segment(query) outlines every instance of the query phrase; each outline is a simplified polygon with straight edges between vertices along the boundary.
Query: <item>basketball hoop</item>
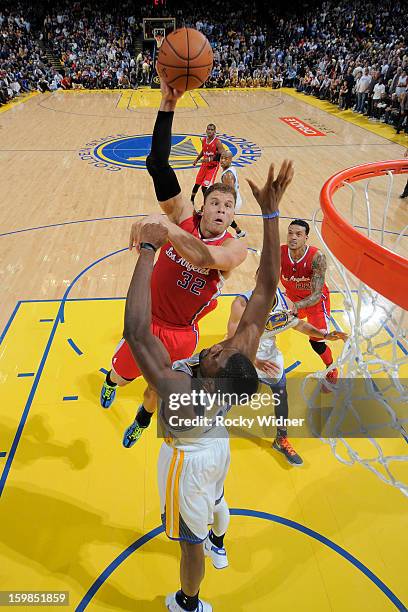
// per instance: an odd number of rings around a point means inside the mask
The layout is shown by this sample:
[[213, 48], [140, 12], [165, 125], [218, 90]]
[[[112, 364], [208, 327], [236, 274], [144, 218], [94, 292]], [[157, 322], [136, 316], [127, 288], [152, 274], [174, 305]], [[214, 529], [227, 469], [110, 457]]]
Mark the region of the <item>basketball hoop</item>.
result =
[[[396, 487], [408, 496], [408, 416], [406, 407], [408, 403], [408, 289], [408, 226], [400, 222], [401, 215], [396, 205], [397, 193], [393, 192], [394, 176], [408, 173], [408, 159], [370, 163], [341, 171], [327, 180], [322, 189], [320, 198], [321, 208], [314, 213], [313, 224], [327, 257], [327, 279], [332, 295], [332, 307], [341, 319], [341, 326], [349, 332], [350, 336], [336, 362], [328, 370], [338, 369], [339, 377], [337, 385], [326, 382], [327, 371], [311, 374], [304, 379], [303, 394], [308, 407], [309, 424], [316, 422], [316, 416], [320, 418], [319, 431], [311, 425], [313, 433], [329, 444], [336, 458], [346, 465], [359, 463], [374, 473], [385, 482]], [[331, 394], [321, 394], [322, 386], [330, 389]], [[371, 180], [375, 180], [375, 188], [370, 191]], [[363, 201], [363, 205], [357, 205], [359, 195]], [[352, 198], [345, 197], [351, 192]]]
[[156, 42], [156, 46], [159, 50], [161, 46], [165, 37], [165, 29], [163, 28], [157, 28], [153, 30], [153, 36]]
[[[324, 185], [321, 192], [320, 201], [324, 216], [322, 224], [322, 237], [326, 244], [339, 261], [351, 272], [373, 289], [406, 310], [408, 310], [408, 293], [406, 284], [408, 276], [408, 259], [384, 247], [384, 233], [389, 207], [394, 174], [408, 173], [408, 159], [384, 162], [372, 163], [351, 168], [343, 171], [331, 177]], [[389, 175], [390, 181], [386, 204], [383, 211], [381, 243], [373, 241], [370, 237], [370, 227], [368, 236], [364, 236], [339, 214], [332, 202], [333, 195], [346, 184], [365, 179], [371, 179], [385, 174]], [[402, 234], [408, 229], [404, 227]], [[369, 213], [369, 202], [367, 202], [368, 209]]]

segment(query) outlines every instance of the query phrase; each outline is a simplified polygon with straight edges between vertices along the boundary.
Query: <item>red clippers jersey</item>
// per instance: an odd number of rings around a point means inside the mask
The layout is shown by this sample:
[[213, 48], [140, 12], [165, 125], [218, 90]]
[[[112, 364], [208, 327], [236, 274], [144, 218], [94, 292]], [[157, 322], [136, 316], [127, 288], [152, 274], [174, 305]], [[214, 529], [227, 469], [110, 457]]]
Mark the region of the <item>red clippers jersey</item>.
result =
[[216, 164], [215, 157], [217, 154], [217, 149], [218, 137], [214, 136], [214, 137], [209, 143], [206, 137], [203, 138], [202, 141], [203, 163], [212, 163]]
[[[215, 269], [201, 268], [194, 266], [180, 256], [169, 241], [162, 247], [153, 271], [151, 282], [152, 302], [152, 314], [167, 324], [178, 327], [190, 326], [216, 307], [217, 303], [216, 299], [220, 293], [224, 280], [221, 272]], [[233, 237], [226, 231], [219, 238], [207, 239], [202, 238], [199, 231], [200, 215], [194, 215], [181, 223], [179, 227], [211, 246], [218, 246]]]
[[[288, 297], [293, 301], [299, 301], [309, 296], [312, 292], [311, 280], [313, 272], [312, 266], [312, 262], [318, 248], [314, 246], [308, 246], [304, 255], [299, 261], [295, 262], [292, 259], [287, 245], [281, 245], [281, 274], [280, 278], [282, 283], [286, 290]], [[322, 298], [327, 298], [329, 291], [325, 283], [322, 290]]]

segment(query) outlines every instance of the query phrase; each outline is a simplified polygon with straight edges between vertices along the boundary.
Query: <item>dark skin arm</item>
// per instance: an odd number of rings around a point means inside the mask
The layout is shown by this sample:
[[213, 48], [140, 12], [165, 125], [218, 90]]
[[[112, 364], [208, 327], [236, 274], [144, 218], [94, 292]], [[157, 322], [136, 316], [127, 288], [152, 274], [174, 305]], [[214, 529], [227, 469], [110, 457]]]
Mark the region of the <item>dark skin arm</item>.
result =
[[[254, 361], [260, 338], [264, 330], [266, 321], [271, 308], [278, 284], [280, 271], [280, 246], [278, 218], [269, 219], [263, 218], [263, 246], [256, 286], [243, 314], [233, 337], [223, 342], [224, 347], [234, 348]], [[278, 176], [274, 181], [274, 167], [271, 163], [267, 180], [264, 186], [260, 188], [251, 181], [248, 181], [254, 196], [260, 206], [263, 216], [276, 212], [283, 195], [293, 178], [294, 173], [292, 161], [284, 160]]]
[[312, 306], [316, 304], [320, 301], [325, 280], [325, 276], [327, 267], [326, 258], [324, 254], [318, 251], [313, 258], [312, 265], [313, 272], [311, 280], [312, 291], [310, 295], [302, 300], [293, 304], [292, 313], [297, 314], [298, 310]]
[[[161, 341], [151, 333], [151, 292], [150, 287], [155, 255], [153, 251], [142, 248], [135, 268], [126, 299], [124, 330], [123, 336], [130, 346], [133, 355], [145, 379], [161, 398], [165, 398], [173, 392], [179, 393], [191, 391], [191, 381], [187, 375], [173, 371], [170, 356]], [[168, 239], [167, 228], [159, 223], [152, 223], [142, 226], [141, 241], [150, 243], [159, 249]]]

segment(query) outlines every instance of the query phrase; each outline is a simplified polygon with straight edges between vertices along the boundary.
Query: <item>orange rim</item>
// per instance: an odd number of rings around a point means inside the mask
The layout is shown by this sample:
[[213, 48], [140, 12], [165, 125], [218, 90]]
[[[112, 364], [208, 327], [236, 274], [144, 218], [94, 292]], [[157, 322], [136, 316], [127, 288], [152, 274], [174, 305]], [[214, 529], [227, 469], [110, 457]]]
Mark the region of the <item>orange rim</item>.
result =
[[320, 203], [324, 215], [322, 223], [322, 237], [331, 251], [342, 264], [354, 275], [374, 290], [402, 308], [408, 310], [408, 293], [407, 289], [408, 267], [408, 260], [375, 242], [355, 229], [336, 209], [333, 203], [333, 195], [346, 183], [350, 183], [383, 175], [389, 172], [396, 174], [408, 173], [408, 159], [403, 160], [385, 161], [366, 164], [346, 169], [334, 175], [325, 182], [320, 194]]

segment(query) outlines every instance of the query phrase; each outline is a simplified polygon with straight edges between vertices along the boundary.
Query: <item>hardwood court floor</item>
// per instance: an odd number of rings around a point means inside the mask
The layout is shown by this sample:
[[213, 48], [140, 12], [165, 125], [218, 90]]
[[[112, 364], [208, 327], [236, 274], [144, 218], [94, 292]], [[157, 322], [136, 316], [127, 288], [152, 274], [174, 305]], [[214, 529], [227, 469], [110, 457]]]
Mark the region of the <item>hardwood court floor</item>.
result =
[[[1, 589], [69, 590], [71, 610], [163, 610], [163, 595], [177, 587], [178, 547], [168, 542], [160, 531], [156, 470], [159, 443], [151, 427], [138, 446], [130, 451], [121, 448], [121, 433], [134, 414], [143, 386], [139, 381], [120, 393], [111, 411], [101, 410], [98, 400], [99, 389], [112, 352], [122, 332], [124, 297], [134, 264], [134, 255], [125, 251], [132, 217], [158, 211], [143, 161], [157, 108], [158, 92], [143, 90], [136, 92], [72, 92], [38, 95], [0, 114], [2, 193], [0, 246], [2, 291], [0, 365], [3, 403], [0, 412], [0, 545]], [[362, 466], [342, 466], [320, 440], [293, 440], [306, 463], [299, 471], [291, 468], [269, 448], [273, 432], [259, 440], [232, 439], [232, 465], [225, 492], [229, 503], [235, 510], [228, 539], [231, 568], [219, 573], [208, 565], [202, 593], [221, 612], [235, 610], [265, 612], [280, 607], [301, 611], [393, 610], [407, 600], [405, 573], [406, 501], [400, 491], [383, 483]], [[251, 250], [246, 261], [223, 288], [228, 295], [251, 287], [261, 244], [261, 225], [245, 177], [262, 182], [271, 160], [278, 166], [285, 157], [295, 160], [296, 175], [282, 206], [281, 240], [292, 217], [312, 218], [323, 181], [336, 171], [355, 164], [403, 157], [404, 138], [386, 140], [383, 129], [368, 131], [369, 123], [355, 124], [285, 91], [209, 91], [187, 94], [175, 116], [172, 156], [184, 192], [189, 195], [196, 170], [189, 167], [205, 124], [214, 121], [227, 146], [236, 153], [244, 205], [239, 221], [248, 232]], [[279, 340], [293, 379], [320, 368], [319, 359], [310, 351], [306, 339], [291, 331]], [[220, 299], [220, 307], [202, 324], [202, 346], [224, 336], [231, 296]], [[397, 176], [389, 230], [398, 231], [408, 224], [407, 205], [396, 198], [406, 180]], [[281, 118], [295, 118], [321, 132], [322, 136], [305, 136]], [[381, 441], [389, 454], [406, 454], [406, 444], [400, 439]], [[383, 185], [373, 187], [379, 202], [386, 191]], [[346, 324], [340, 312], [333, 319], [340, 327]], [[374, 223], [380, 222], [380, 206], [374, 210]], [[397, 477], [403, 478], [404, 463], [396, 468]], [[334, 294], [333, 306], [340, 311], [343, 307]]]

